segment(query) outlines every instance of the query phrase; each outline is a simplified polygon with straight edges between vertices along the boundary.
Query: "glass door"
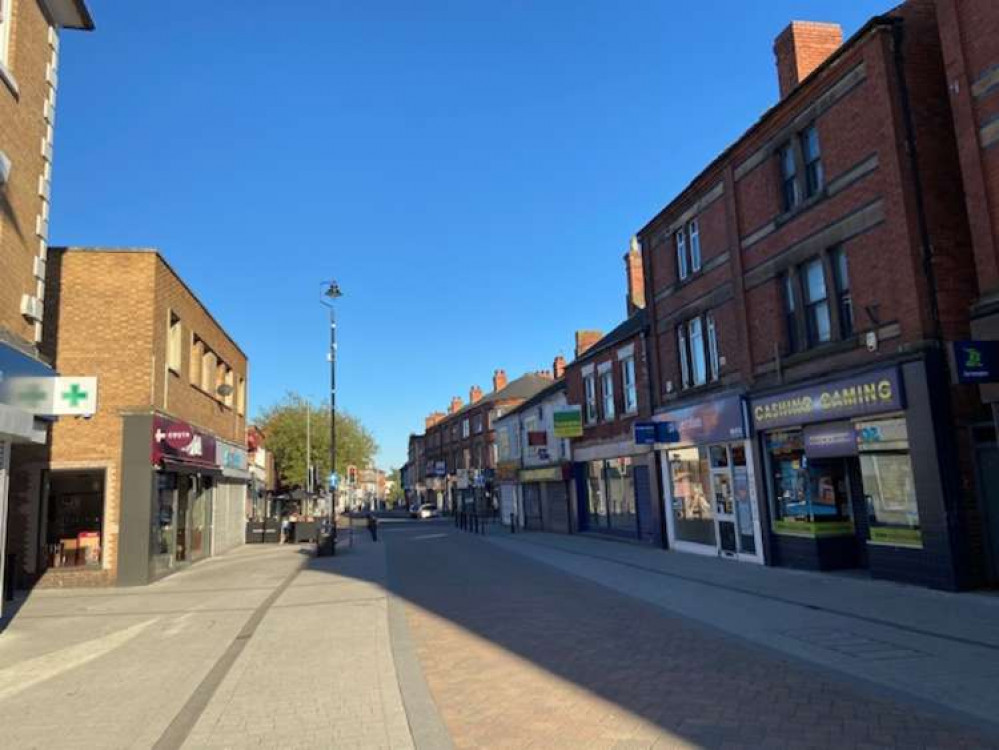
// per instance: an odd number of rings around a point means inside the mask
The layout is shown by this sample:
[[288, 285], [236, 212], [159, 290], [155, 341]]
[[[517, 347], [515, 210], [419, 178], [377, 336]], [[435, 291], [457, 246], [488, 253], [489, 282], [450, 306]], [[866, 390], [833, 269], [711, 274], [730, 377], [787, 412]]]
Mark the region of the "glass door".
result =
[[708, 447], [712, 492], [712, 504], [715, 516], [716, 534], [719, 552], [725, 556], [735, 556], [738, 552], [736, 535], [734, 497], [731, 467], [731, 457], [728, 445], [713, 445]]
[[718, 552], [721, 556], [759, 559], [759, 535], [754, 508], [755, 500], [752, 471], [748, 461], [746, 442], [713, 445], [708, 447], [711, 482], [712, 509], [714, 514]]

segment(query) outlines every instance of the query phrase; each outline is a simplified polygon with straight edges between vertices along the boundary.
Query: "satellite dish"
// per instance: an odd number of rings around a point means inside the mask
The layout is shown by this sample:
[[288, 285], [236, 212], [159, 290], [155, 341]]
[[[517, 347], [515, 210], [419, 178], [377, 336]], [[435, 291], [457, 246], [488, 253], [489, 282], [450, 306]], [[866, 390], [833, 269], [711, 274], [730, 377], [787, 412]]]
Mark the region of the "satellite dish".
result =
[[217, 392], [221, 397], [226, 397], [231, 396], [234, 391], [233, 387], [228, 384], [223, 384], [217, 387]]

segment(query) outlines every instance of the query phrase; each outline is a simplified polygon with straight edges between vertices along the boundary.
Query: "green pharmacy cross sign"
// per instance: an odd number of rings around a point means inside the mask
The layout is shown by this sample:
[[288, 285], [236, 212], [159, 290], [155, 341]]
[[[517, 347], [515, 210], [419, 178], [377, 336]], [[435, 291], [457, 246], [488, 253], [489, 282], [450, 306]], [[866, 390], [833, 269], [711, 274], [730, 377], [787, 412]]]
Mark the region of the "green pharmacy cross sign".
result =
[[979, 340], [968, 340], [964, 341], [955, 341], [953, 345], [953, 357], [958, 383], [990, 383], [999, 382], [999, 341]]
[[88, 393], [82, 390], [79, 383], [73, 382], [68, 391], [62, 393], [61, 398], [69, 403], [72, 408], [78, 407], [80, 403], [86, 401], [88, 398]]
[[7, 403], [19, 409], [41, 417], [74, 416], [91, 416], [97, 411], [97, 377], [70, 377], [58, 376], [56, 377], [13, 377], [5, 379], [0, 386], [0, 403]]

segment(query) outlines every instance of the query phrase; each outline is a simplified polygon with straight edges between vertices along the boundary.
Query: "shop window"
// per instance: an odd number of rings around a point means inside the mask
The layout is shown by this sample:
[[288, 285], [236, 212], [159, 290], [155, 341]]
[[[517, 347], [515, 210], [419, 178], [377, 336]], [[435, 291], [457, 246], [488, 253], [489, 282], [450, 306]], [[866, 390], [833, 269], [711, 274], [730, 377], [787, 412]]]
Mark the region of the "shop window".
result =
[[624, 405], [624, 413], [631, 414], [636, 413], [638, 408], [637, 399], [637, 389], [634, 356], [628, 356], [621, 363]]
[[710, 500], [710, 476], [707, 453], [704, 448], [691, 447], [669, 451], [669, 462], [672, 484], [672, 509], [675, 535], [678, 540], [714, 546], [716, 542], [713, 510]]
[[82, 567], [100, 568], [102, 561], [102, 543], [105, 488], [105, 474], [103, 470], [95, 471], [69, 472], [56, 471], [50, 474], [47, 514], [46, 541], [47, 565], [53, 568]]
[[603, 418], [606, 422], [615, 418], [615, 407], [613, 377], [613, 371], [609, 369], [602, 373], [600, 378], [601, 384], [602, 406]]
[[845, 459], [809, 459], [805, 454], [803, 433], [800, 429], [769, 433], [766, 438], [772, 486], [772, 516], [774, 530], [780, 533], [800, 534], [810, 536], [853, 534], [853, 528]]
[[847, 257], [844, 249], [840, 247], [833, 250], [830, 255], [833, 271], [841, 333], [844, 338], [853, 334], [854, 328], [854, 320], [852, 300], [849, 279]]
[[632, 465], [632, 460], [628, 456], [606, 461], [604, 472], [608, 510], [608, 524], [610, 528], [627, 532], [635, 532], [637, 528], [637, 517]]
[[169, 369], [175, 373], [179, 374], [182, 366], [182, 328], [180, 318], [175, 313], [170, 311], [168, 321], [167, 348], [167, 360]]
[[855, 424], [856, 430], [870, 542], [900, 546], [922, 547], [922, 541], [911, 459], [908, 448], [907, 430], [904, 417]]
[[594, 374], [591, 373], [583, 377], [584, 385], [586, 407], [585, 411], [586, 421], [589, 425], [597, 421], [597, 416], [596, 380]]

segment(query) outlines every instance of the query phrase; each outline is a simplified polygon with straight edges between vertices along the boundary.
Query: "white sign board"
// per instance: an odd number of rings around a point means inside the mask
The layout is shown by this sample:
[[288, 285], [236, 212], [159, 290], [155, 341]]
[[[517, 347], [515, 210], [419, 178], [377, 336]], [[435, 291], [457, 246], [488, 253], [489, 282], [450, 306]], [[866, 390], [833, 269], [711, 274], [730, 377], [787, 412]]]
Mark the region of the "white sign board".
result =
[[0, 386], [0, 401], [34, 414], [38, 416], [89, 416], [97, 412], [97, 377], [12, 377], [4, 380]]

